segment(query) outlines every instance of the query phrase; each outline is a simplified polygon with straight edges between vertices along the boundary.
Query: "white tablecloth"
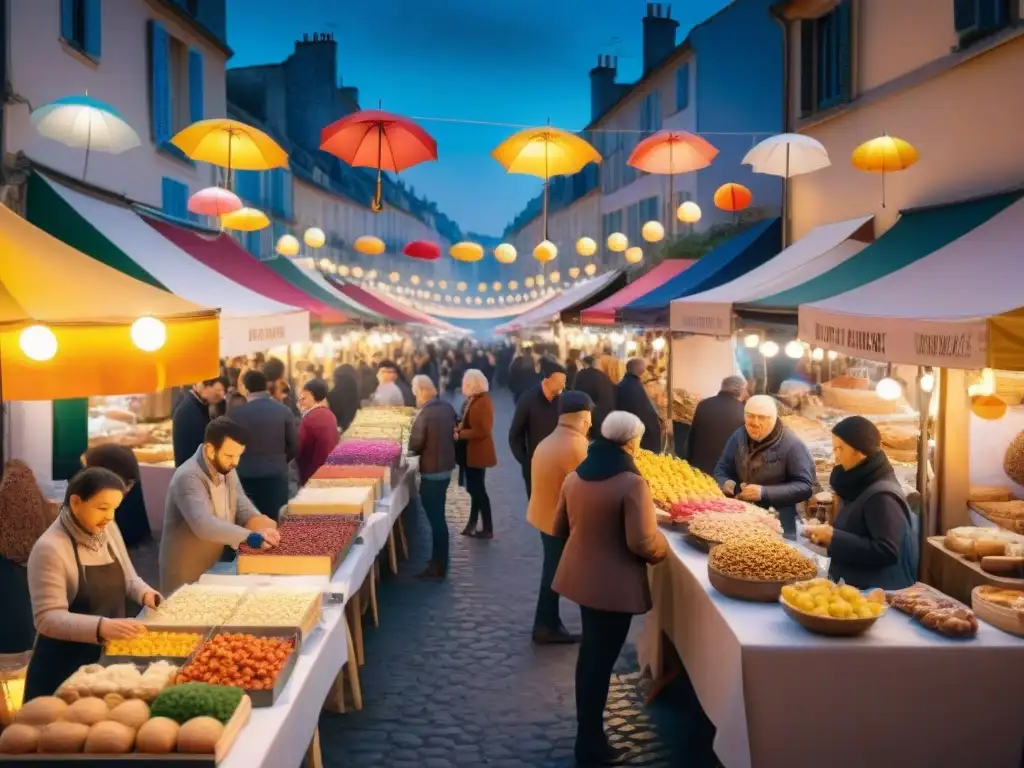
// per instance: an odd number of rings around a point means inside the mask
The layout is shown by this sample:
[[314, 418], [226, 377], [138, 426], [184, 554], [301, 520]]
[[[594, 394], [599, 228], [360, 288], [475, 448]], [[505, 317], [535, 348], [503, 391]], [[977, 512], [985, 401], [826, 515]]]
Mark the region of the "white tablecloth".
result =
[[809, 633], [784, 614], [779, 605], [738, 601], [725, 597], [709, 585], [705, 555], [685, 544], [680, 533], [666, 532], [672, 550], [665, 562], [650, 571], [655, 608], [647, 617], [639, 651], [642, 665], [658, 673], [663, 632], [677, 649], [707, 716], [716, 727], [715, 753], [726, 768], [787, 766], [793, 768], [950, 765], [950, 754], [977, 768], [1021, 766], [1024, 750], [1024, 641], [983, 623], [975, 639], [956, 641], [930, 632], [893, 609], [862, 637], [826, 638]]
[[376, 508], [378, 512], [387, 512], [393, 526], [416, 492], [417, 465], [409, 464], [404, 466], [389, 494], [377, 502]]

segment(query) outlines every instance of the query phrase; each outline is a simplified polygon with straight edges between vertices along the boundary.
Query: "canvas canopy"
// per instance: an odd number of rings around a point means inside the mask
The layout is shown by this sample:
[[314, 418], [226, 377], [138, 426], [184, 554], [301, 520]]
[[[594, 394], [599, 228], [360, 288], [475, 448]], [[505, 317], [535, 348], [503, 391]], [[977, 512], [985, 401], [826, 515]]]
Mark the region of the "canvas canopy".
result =
[[580, 322], [584, 325], [613, 325], [616, 321], [616, 314], [624, 306], [648, 293], [679, 274], [697, 262], [691, 260], [678, 259], [665, 261], [657, 265], [647, 273], [639, 277], [609, 297], [590, 307], [583, 310], [580, 314]]
[[598, 293], [614, 283], [625, 279], [623, 272], [616, 270], [580, 282], [563, 291], [542, 304], [517, 316], [502, 326], [499, 332], [507, 332], [520, 329], [545, 326], [559, 319], [562, 312]]

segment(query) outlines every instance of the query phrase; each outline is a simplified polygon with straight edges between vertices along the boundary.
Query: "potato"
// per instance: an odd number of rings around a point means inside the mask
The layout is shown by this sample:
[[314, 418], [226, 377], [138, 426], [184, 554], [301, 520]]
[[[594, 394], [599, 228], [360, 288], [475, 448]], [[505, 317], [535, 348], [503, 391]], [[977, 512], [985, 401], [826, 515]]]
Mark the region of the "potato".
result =
[[67, 703], [55, 697], [39, 697], [26, 702], [15, 716], [15, 722], [28, 725], [43, 726], [64, 719], [68, 709]]
[[40, 753], [56, 753], [61, 754], [81, 752], [83, 746], [89, 733], [89, 727], [81, 723], [55, 722], [44, 727], [40, 732], [38, 748]]
[[85, 742], [85, 753], [112, 754], [123, 754], [131, 751], [135, 740], [135, 733], [133, 728], [111, 720], [107, 720], [93, 725]]
[[140, 699], [127, 700], [109, 712], [109, 719], [122, 724], [137, 731], [145, 722], [149, 720], [150, 712], [148, 705]]
[[157, 717], [149, 720], [142, 725], [138, 732], [136, 739], [136, 751], [140, 753], [157, 754], [166, 754], [174, 751], [178, 736], [179, 726], [175, 721], [164, 717]]
[[104, 700], [94, 697], [81, 698], [69, 706], [63, 719], [69, 722], [81, 723], [90, 726], [107, 719], [110, 711]]
[[36, 752], [39, 739], [39, 730], [33, 726], [15, 723], [9, 726], [0, 733], [0, 753], [7, 754], [26, 754]]
[[215, 718], [203, 716], [190, 719], [179, 729], [177, 744], [177, 750], [182, 753], [203, 754], [213, 754], [217, 743], [225, 727]]

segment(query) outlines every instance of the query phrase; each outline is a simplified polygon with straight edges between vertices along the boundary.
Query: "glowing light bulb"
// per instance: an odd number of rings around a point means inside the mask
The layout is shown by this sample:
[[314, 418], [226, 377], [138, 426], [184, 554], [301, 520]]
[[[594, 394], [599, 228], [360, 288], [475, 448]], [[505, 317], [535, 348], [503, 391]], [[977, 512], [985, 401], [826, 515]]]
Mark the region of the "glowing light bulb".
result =
[[654, 350], [659, 352], [664, 349], [666, 345], [666, 341], [664, 337], [658, 337], [652, 341], [652, 346]]
[[50, 329], [42, 325], [33, 325], [23, 330], [19, 337], [19, 346], [23, 353], [32, 360], [39, 362], [44, 362], [53, 358], [57, 352], [58, 344], [56, 337]]
[[787, 343], [785, 347], [785, 354], [792, 359], [799, 359], [803, 357], [804, 353], [804, 347], [799, 341], [795, 340]]
[[766, 358], [773, 358], [778, 354], [779, 350], [778, 344], [772, 341], [766, 341], [761, 344], [759, 350], [762, 356]]
[[812, 350], [812, 354], [811, 356], [813, 361], [819, 361], [823, 360], [825, 352], [822, 348], [817, 347]]
[[833, 361], [838, 358], [838, 353], [834, 350], [829, 350], [827, 353], [828, 360]]
[[920, 387], [923, 392], [930, 393], [933, 391], [935, 382], [935, 377], [933, 373], [924, 373], [920, 380]]
[[629, 354], [636, 351], [638, 346], [637, 342], [634, 340], [629, 340], [626, 345], [626, 349]]
[[130, 333], [132, 340], [137, 347], [147, 352], [154, 352], [163, 347], [166, 341], [166, 328], [163, 322], [153, 317], [146, 316], [137, 319], [131, 326]]
[[760, 336], [757, 334], [749, 334], [744, 337], [744, 346], [749, 349], [757, 348], [760, 343]]

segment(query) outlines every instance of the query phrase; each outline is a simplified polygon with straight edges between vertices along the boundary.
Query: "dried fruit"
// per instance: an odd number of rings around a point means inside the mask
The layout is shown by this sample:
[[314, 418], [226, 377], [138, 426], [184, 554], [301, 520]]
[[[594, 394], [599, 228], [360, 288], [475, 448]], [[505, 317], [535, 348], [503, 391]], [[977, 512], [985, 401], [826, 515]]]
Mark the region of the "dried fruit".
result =
[[178, 675], [178, 683], [203, 682], [213, 685], [233, 686], [250, 691], [271, 690], [277, 678], [295, 647], [293, 639], [277, 637], [259, 637], [249, 634], [225, 634], [216, 635], [204, 644]]
[[280, 546], [265, 550], [252, 548], [244, 544], [239, 547], [239, 553], [244, 555], [289, 556], [332, 556], [343, 549], [360, 531], [360, 522], [353, 520], [341, 519], [337, 516], [304, 515], [294, 517], [288, 516], [278, 529], [281, 539]]

